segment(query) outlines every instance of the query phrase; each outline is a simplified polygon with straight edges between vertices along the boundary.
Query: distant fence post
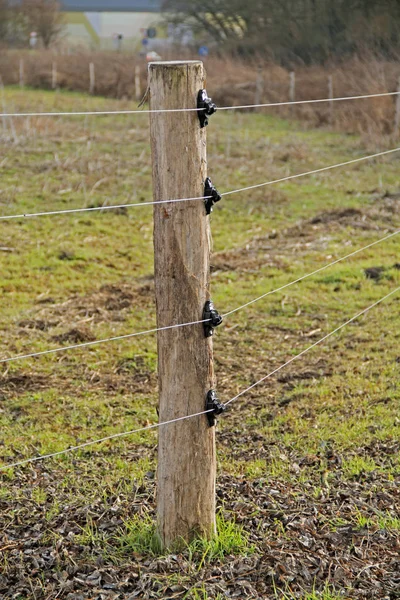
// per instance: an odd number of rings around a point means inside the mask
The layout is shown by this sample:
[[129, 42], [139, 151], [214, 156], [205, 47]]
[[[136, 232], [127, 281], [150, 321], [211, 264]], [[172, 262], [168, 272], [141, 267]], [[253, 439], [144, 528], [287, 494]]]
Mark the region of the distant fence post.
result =
[[295, 101], [296, 93], [295, 94], [296, 81], [295, 72], [291, 70], [289, 78], [289, 99], [290, 103]]
[[24, 86], [24, 63], [23, 59], [20, 59], [19, 64], [19, 84], [20, 88], [23, 88]]
[[333, 76], [329, 74], [328, 79], [328, 97], [330, 101], [329, 102], [329, 119], [330, 123], [333, 123], [333, 113], [334, 109], [333, 94]]
[[141, 70], [139, 65], [135, 65], [135, 98], [138, 103], [142, 99], [141, 88], [141, 82], [140, 78]]
[[90, 62], [89, 67], [89, 92], [92, 96], [94, 94], [95, 90], [95, 67], [93, 62]]
[[52, 81], [51, 85], [53, 90], [55, 90], [57, 86], [57, 63], [54, 61], [53, 60], [52, 67]]
[[400, 129], [400, 77], [399, 77], [397, 89], [398, 94], [397, 95], [396, 100], [395, 121], [394, 126], [394, 130], [395, 134], [398, 134]]
[[257, 105], [261, 104], [262, 102], [264, 83], [263, 78], [263, 71], [261, 66], [260, 66], [257, 71], [256, 85], [254, 101], [254, 104]]
[[[206, 414], [160, 427], [158, 431], [157, 519], [159, 536], [164, 547], [174, 547], [201, 534], [211, 538], [215, 533], [215, 427], [210, 427]], [[205, 303], [209, 298], [210, 276], [210, 241], [209, 220], [202, 200], [184, 201], [154, 205], [155, 297], [156, 301], [157, 327], [201, 320]], [[163, 422], [205, 411], [207, 393], [213, 386], [213, 359], [211, 337], [206, 338], [202, 323], [158, 332], [159, 421]], [[150, 113], [150, 131], [153, 166], [153, 193], [155, 201], [203, 196], [206, 173], [206, 131], [200, 128], [197, 112]], [[203, 63], [199, 61], [175, 62], [150, 62], [149, 69], [150, 110], [196, 108], [197, 93], [204, 87]]]

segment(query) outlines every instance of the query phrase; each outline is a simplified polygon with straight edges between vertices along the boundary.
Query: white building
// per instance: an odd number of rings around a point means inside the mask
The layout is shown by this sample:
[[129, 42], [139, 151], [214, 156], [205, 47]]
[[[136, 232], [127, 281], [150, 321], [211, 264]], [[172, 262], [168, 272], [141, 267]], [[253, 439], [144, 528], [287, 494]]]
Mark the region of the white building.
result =
[[[122, 36], [121, 48], [138, 49], [142, 46], [142, 40], [147, 37], [146, 32], [151, 27], [158, 37], [166, 37], [157, 25], [160, 21], [161, 5], [162, 0], [62, 0], [61, 4], [66, 16], [66, 36], [68, 43], [107, 48], [118, 47], [117, 36]], [[153, 47], [155, 42], [149, 40], [149, 47]]]

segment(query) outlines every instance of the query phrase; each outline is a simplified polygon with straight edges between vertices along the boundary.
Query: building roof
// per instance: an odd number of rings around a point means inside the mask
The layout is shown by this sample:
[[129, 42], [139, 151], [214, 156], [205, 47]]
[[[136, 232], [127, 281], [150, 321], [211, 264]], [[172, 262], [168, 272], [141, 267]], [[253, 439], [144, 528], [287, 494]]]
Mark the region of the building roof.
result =
[[161, 8], [162, 0], [61, 0], [62, 10], [74, 12], [160, 12]]

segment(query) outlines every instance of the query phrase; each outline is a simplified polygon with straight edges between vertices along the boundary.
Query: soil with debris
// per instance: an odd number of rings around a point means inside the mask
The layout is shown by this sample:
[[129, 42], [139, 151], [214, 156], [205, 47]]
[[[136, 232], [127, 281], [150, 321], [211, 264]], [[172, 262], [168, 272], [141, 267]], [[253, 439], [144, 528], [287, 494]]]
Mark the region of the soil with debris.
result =
[[[141, 484], [127, 494], [97, 500], [84, 506], [66, 503], [60, 483], [62, 471], [43, 463], [17, 472], [23, 500], [0, 503], [1, 523], [0, 550], [1, 554], [0, 597], [5, 600], [22, 598], [80, 600], [112, 600], [196, 598], [195, 591], [200, 589], [211, 598], [238, 598], [265, 599], [281, 597], [276, 590], [289, 590], [292, 598], [302, 598], [305, 589], [323, 590], [328, 580], [345, 598], [393, 600], [400, 598], [400, 533], [377, 527], [354, 527], [353, 518], [360, 511], [373, 517], [400, 508], [400, 478], [390, 481], [376, 471], [345, 480], [341, 472], [341, 457], [326, 449], [324, 456], [285, 455], [294, 479], [304, 468], [309, 469], [311, 480], [305, 484], [290, 484], [278, 480], [261, 478], [249, 481], [242, 477], [218, 475], [217, 502], [225, 514], [234, 513], [237, 524], [242, 524], [255, 550], [246, 557], [227, 556], [222, 560], [214, 560], [199, 567], [186, 552], [160, 557], [142, 556], [133, 552], [115, 565], [104, 557], [104, 546], [95, 539], [82, 545], [78, 538], [88, 521], [111, 540], [128, 516], [134, 514], [155, 518], [155, 490], [154, 473], [149, 472]], [[218, 435], [218, 444], [228, 445], [233, 458], [249, 459], [249, 447], [259, 457], [270, 458], [271, 448], [255, 430], [245, 432], [234, 427]], [[399, 453], [400, 442], [382, 443], [378, 441], [365, 450], [378, 462]], [[319, 497], [315, 497], [315, 478], [320, 477], [321, 460], [327, 460], [330, 481], [322, 482]], [[31, 489], [42, 481], [46, 481], [47, 499], [43, 505], [32, 500]], [[56, 496], [63, 509], [51, 520], [46, 519], [46, 502], [52, 502]], [[91, 457], [90, 470], [94, 473], [101, 468], [102, 454]], [[143, 447], [121, 458], [129, 462], [143, 455]], [[78, 482], [81, 470], [88, 467], [79, 459], [74, 466]]]

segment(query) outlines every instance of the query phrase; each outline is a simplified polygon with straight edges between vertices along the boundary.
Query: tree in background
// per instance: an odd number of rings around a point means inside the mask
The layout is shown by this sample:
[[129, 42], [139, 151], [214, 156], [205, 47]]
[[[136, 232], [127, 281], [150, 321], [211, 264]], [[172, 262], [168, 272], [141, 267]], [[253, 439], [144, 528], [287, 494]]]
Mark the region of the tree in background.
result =
[[9, 28], [10, 13], [9, 9], [8, 0], [0, 0], [0, 42], [4, 42], [7, 40]]
[[331, 58], [343, 57], [365, 48], [390, 56], [400, 52], [400, 0], [164, 0], [164, 10], [172, 14], [176, 23], [185, 23], [201, 36], [207, 36], [221, 48], [235, 51], [243, 55], [262, 54], [284, 63], [300, 60], [307, 63], [323, 62]]
[[42, 42], [44, 47], [47, 48], [59, 38], [64, 28], [64, 24], [63, 15], [61, 11], [61, 6], [58, 0], [22, 0], [17, 9], [22, 20], [28, 37], [30, 32], [35, 31]]

